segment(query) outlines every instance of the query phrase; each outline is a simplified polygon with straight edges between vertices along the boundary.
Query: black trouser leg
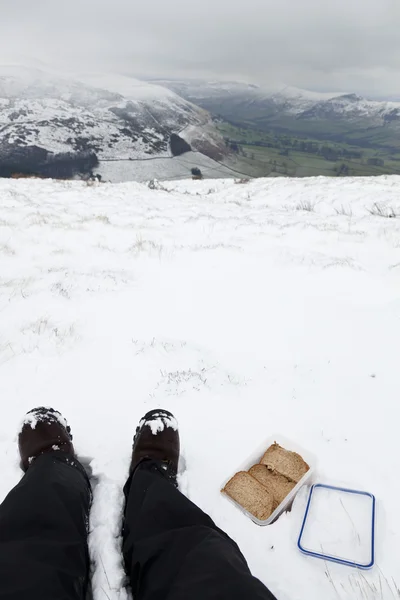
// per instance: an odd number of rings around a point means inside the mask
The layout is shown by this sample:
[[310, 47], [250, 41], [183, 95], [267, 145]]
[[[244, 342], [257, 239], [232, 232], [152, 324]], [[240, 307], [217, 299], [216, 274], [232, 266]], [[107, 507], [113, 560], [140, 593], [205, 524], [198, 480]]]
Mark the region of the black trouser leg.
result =
[[89, 565], [87, 546], [87, 527], [91, 496], [90, 484], [83, 468], [75, 458], [61, 452], [55, 452], [42, 455], [36, 458], [19, 484], [10, 492], [0, 507], [0, 600], [84, 600], [88, 581]]
[[124, 488], [126, 499], [123, 550], [127, 571], [130, 576], [134, 600], [276, 600], [272, 593], [258, 580], [252, 576], [246, 562], [237, 545], [226, 534], [216, 527], [212, 520], [164, 478], [158, 462], [147, 460], [140, 463]]

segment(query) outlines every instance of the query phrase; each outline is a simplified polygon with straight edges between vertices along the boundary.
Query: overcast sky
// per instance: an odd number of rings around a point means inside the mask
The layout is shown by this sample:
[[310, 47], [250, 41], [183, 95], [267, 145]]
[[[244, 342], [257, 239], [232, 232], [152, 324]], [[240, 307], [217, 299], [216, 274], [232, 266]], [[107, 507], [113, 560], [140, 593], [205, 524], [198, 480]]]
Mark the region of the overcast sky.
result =
[[203, 0], [196, 2], [187, 0], [45, 0], [1, 0], [0, 43], [1, 61], [6, 62], [15, 55], [26, 56], [75, 68], [116, 71], [145, 76], [237, 79], [270, 85], [285, 84], [320, 91], [352, 91], [373, 97], [400, 97], [400, 0]]

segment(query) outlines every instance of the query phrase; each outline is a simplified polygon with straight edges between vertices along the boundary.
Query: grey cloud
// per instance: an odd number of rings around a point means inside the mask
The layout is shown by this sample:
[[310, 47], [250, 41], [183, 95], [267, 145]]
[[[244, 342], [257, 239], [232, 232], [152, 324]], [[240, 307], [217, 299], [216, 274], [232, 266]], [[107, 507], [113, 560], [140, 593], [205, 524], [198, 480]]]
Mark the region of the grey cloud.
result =
[[319, 0], [204, 0], [200, 3], [177, 0], [78, 0], [61, 1], [57, 0], [0, 0], [2, 19], [0, 23], [0, 51], [4, 60], [14, 53], [73, 68], [110, 69], [132, 74], [168, 77], [172, 76], [234, 78], [268, 84], [283, 83], [316, 90], [347, 90], [375, 96], [400, 95], [400, 3], [396, 0], [337, 0], [333, 3]]

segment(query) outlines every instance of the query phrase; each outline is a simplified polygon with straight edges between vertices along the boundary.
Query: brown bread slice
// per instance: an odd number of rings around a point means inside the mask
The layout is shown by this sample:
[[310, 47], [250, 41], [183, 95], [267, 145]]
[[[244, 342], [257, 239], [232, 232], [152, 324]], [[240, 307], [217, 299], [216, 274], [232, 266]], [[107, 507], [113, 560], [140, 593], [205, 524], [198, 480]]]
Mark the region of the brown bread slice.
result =
[[273, 471], [270, 471], [264, 464], [257, 464], [250, 468], [249, 473], [271, 492], [277, 505], [281, 503], [295, 486], [297, 484], [293, 481], [289, 481], [285, 476]]
[[309, 469], [309, 465], [305, 462], [299, 454], [285, 449], [275, 442], [273, 445], [268, 448], [260, 462], [262, 464], [266, 465], [269, 469], [278, 473], [297, 483]]
[[229, 496], [259, 520], [266, 520], [272, 513], [274, 509], [274, 502], [272, 494], [258, 481], [247, 472], [241, 471], [234, 476], [226, 485], [222, 491]]

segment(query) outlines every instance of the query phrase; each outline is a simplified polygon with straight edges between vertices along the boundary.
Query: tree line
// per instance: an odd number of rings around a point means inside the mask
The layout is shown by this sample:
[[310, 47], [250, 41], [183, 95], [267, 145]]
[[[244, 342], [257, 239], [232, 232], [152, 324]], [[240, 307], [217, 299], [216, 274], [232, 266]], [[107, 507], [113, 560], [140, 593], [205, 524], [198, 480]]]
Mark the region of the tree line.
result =
[[77, 176], [86, 177], [90, 177], [93, 173], [93, 169], [99, 165], [97, 156], [94, 152], [89, 150], [73, 152], [57, 153], [52, 153], [42, 148], [35, 146], [14, 146], [11, 144], [2, 144], [0, 147], [0, 177], [27, 176], [33, 176], [60, 179], [70, 179]]
[[[283, 136], [272, 141], [249, 141], [243, 140], [237, 141], [233, 141], [225, 137], [225, 142], [228, 148], [235, 153], [248, 156], [242, 146], [259, 147], [264, 147], [278, 149], [281, 156], [290, 156], [290, 151], [301, 152], [322, 156], [326, 160], [334, 162], [345, 159], [360, 159], [364, 156], [362, 151], [343, 148], [338, 148], [313, 141], [303, 140]], [[368, 162], [371, 160], [377, 160], [381, 161], [381, 159], [369, 159]], [[372, 162], [368, 164], [378, 164]]]

